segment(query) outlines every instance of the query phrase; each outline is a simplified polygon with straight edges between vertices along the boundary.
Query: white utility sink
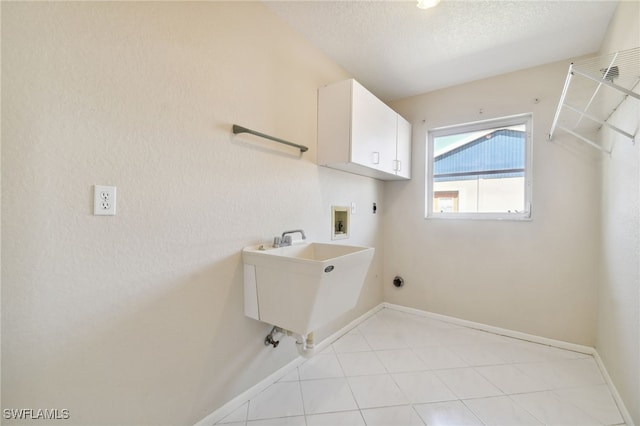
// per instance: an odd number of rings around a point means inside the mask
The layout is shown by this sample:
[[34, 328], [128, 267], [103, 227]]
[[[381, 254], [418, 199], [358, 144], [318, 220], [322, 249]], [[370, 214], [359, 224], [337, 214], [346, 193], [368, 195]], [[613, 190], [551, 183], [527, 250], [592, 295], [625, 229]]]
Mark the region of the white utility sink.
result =
[[322, 243], [300, 243], [285, 247], [274, 248], [262, 246], [247, 247], [243, 249], [245, 305], [245, 315], [304, 336], [331, 321], [355, 306], [358, 299], [374, 254], [374, 248]]

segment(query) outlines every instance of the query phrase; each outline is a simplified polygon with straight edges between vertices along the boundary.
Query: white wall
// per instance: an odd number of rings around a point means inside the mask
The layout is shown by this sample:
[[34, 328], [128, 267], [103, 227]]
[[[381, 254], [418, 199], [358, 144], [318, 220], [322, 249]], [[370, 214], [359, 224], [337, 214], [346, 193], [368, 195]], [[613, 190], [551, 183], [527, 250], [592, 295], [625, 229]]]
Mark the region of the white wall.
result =
[[[599, 154], [577, 142], [559, 137], [552, 144], [547, 138], [570, 61], [556, 63], [457, 86], [394, 102], [392, 106], [413, 124], [413, 179], [409, 182], [393, 182], [386, 185], [384, 283], [385, 301], [551, 338], [587, 345], [595, 344], [597, 266], [599, 257]], [[533, 112], [533, 200], [531, 221], [485, 221], [424, 219], [425, 184], [424, 180], [427, 131], [434, 128], [529, 112]], [[405, 277], [405, 286], [398, 290], [390, 284], [395, 274]]]
[[[330, 205], [358, 204], [358, 213], [351, 217], [351, 238], [342, 242], [379, 248], [357, 308], [317, 334], [320, 339], [382, 301], [382, 219], [368, 208], [373, 201], [384, 207], [382, 182], [316, 166], [316, 88], [350, 76], [281, 22], [259, 2], [2, 3], [2, 408], [68, 408], [71, 418], [64, 424], [192, 424], [296, 357], [293, 341], [283, 343], [275, 350], [262, 345], [269, 326], [243, 316], [241, 247], [262, 242], [288, 229], [303, 228], [311, 240], [330, 241]], [[92, 187], [95, 183], [118, 186], [118, 214], [114, 217], [92, 216]], [[230, 134], [233, 122], [311, 147], [300, 157], [296, 150], [250, 136]]]
[[[615, 146], [610, 157], [604, 157], [602, 164], [602, 258], [603, 264], [601, 281], [598, 290], [598, 315], [596, 348], [636, 424], [640, 424], [640, 206], [640, 152], [637, 140], [634, 146], [626, 137], [605, 130], [603, 137], [604, 146]], [[620, 2], [600, 51], [603, 55], [640, 46], [640, 2]], [[618, 110], [612, 120], [626, 128], [637, 129], [640, 124], [640, 101], [630, 98]], [[640, 88], [636, 88], [636, 92], [640, 93]]]

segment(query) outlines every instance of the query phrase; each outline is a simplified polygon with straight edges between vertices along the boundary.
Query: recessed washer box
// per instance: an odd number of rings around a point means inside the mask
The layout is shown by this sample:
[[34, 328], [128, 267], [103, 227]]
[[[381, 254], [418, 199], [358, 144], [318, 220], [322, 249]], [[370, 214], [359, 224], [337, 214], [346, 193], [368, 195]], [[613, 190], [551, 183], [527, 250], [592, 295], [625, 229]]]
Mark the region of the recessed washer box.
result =
[[350, 208], [345, 206], [332, 206], [331, 217], [331, 239], [334, 240], [345, 239], [349, 238], [350, 222]]

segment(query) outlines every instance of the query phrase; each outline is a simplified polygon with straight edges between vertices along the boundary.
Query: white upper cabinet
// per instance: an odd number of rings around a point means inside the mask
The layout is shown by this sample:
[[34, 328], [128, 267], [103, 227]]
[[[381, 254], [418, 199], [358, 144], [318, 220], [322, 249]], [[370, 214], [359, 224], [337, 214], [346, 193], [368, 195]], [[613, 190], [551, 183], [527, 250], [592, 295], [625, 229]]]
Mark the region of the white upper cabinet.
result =
[[396, 161], [394, 171], [399, 178], [411, 179], [411, 143], [412, 127], [410, 123], [397, 113], [397, 127], [396, 150]]
[[384, 180], [410, 179], [411, 147], [411, 126], [408, 122], [353, 79], [349, 79], [320, 88], [318, 92], [318, 164], [329, 167]]

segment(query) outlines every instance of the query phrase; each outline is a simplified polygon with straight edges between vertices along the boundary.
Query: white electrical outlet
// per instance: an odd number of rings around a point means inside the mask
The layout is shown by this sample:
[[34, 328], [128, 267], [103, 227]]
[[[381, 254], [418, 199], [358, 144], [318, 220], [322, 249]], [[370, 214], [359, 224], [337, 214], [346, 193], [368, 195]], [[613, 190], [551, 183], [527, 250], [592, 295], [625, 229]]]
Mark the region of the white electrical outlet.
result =
[[94, 185], [94, 215], [116, 215], [116, 187], [112, 186]]

